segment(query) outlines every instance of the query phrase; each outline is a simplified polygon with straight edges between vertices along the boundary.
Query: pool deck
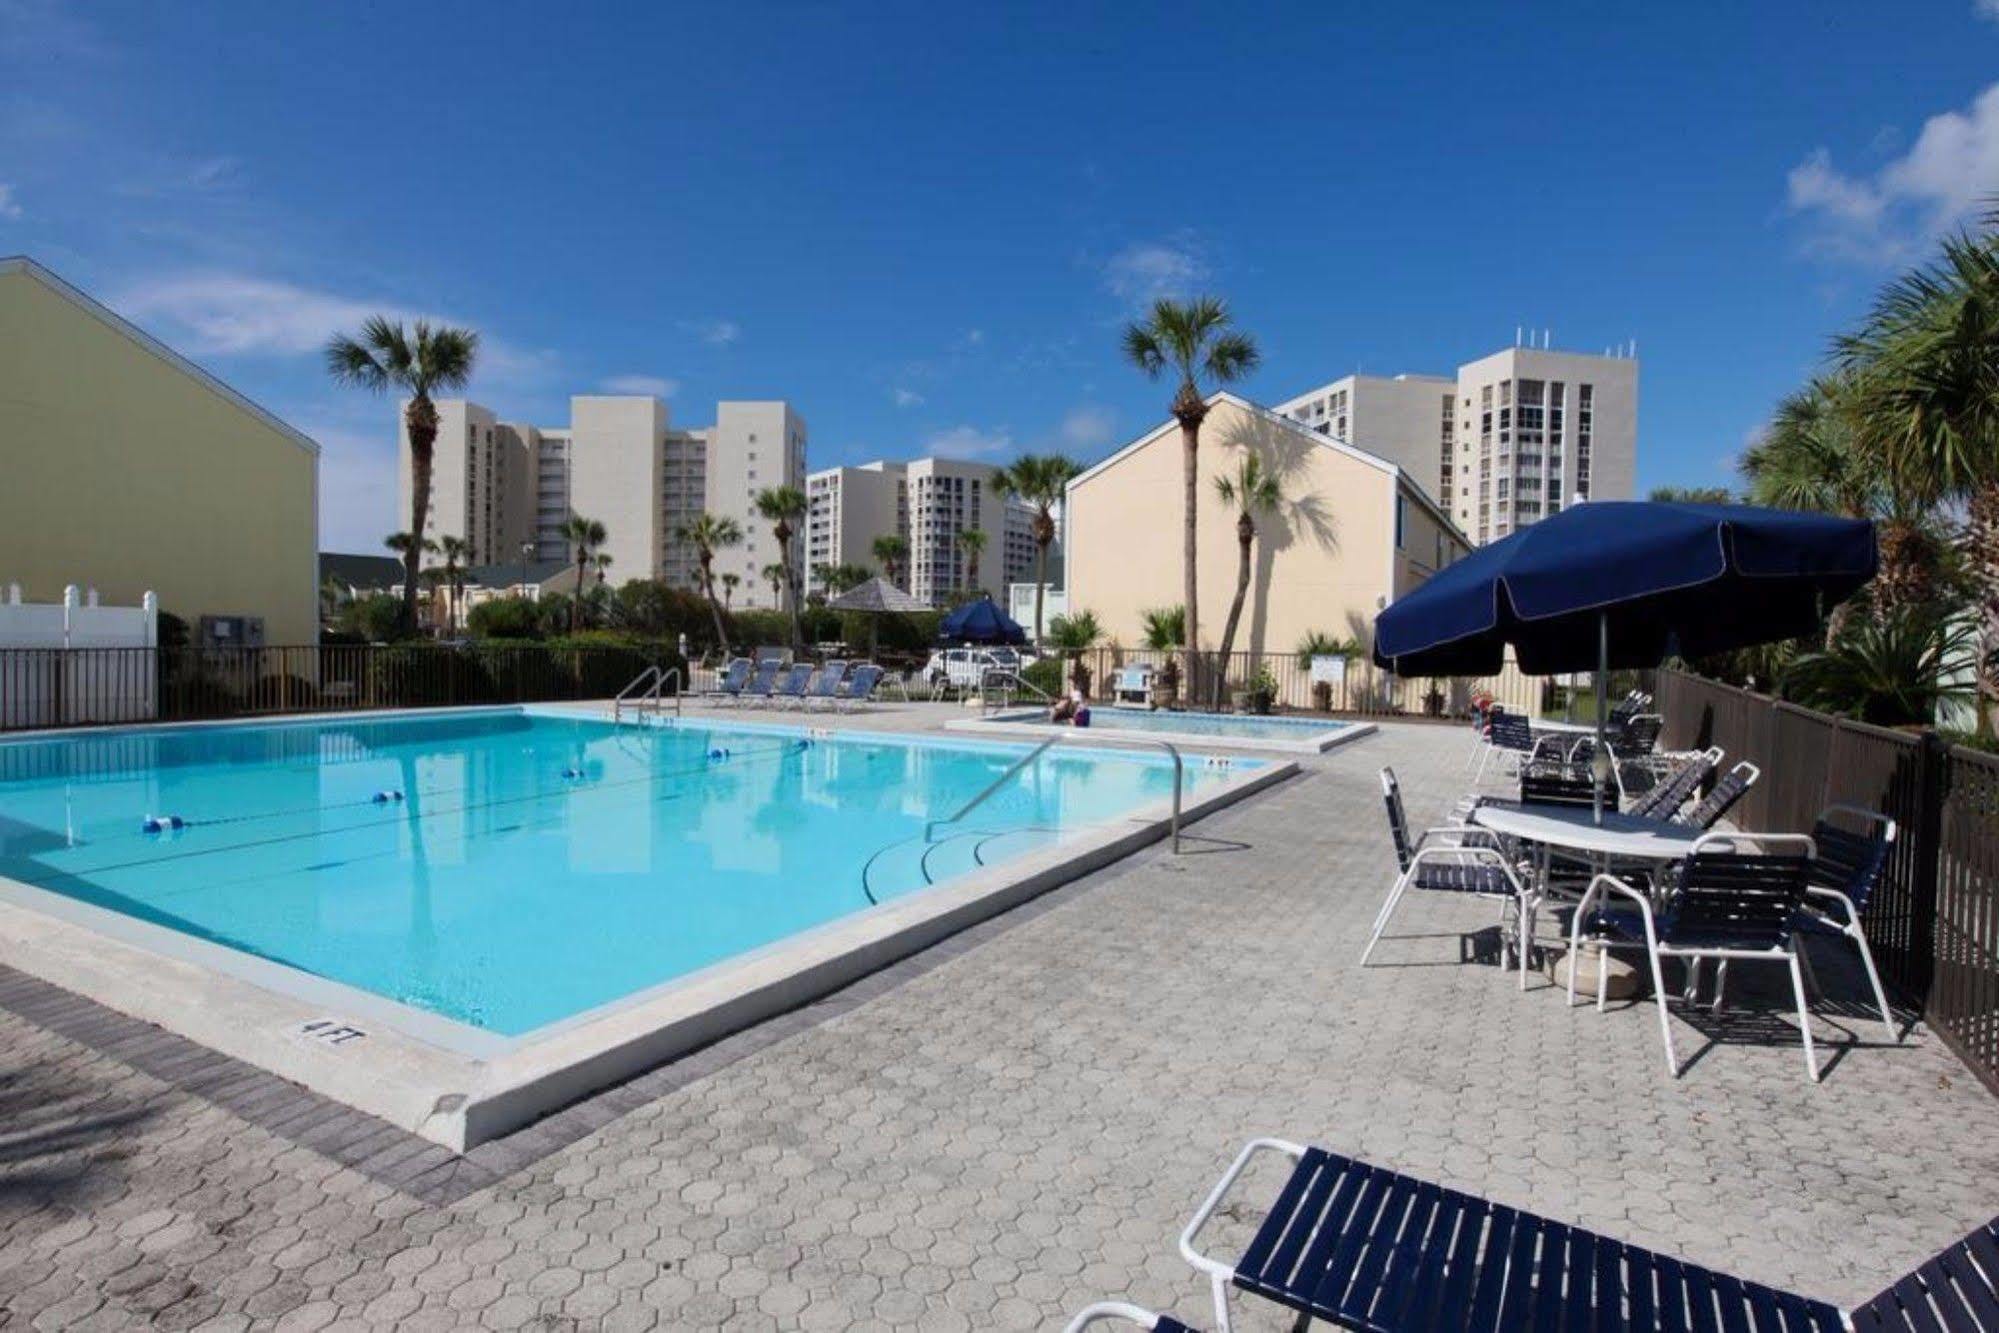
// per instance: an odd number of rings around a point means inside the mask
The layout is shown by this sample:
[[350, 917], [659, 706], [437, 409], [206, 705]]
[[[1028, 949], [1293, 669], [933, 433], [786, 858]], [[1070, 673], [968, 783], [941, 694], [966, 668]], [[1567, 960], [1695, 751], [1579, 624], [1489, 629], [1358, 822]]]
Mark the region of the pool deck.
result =
[[[1460, 791], [1463, 730], [1387, 722], [1363, 742], [1299, 761], [1304, 775], [1202, 821], [1184, 856], [1154, 845], [797, 1013], [773, 1021], [462, 1158], [180, 1040], [0, 970], [0, 1327], [875, 1328], [1045, 1328], [1090, 1299], [1122, 1294], [1208, 1326], [1205, 1290], [1174, 1250], [1176, 1232], [1242, 1140], [1264, 1132], [1308, 1140], [1834, 1302], [1859, 1300], [1999, 1207], [1999, 1105], [1924, 1028], [1892, 1046], [1854, 1005], [1853, 976], [1819, 953], [1828, 991], [1814, 1018], [1830, 1068], [1820, 1086], [1805, 1080], [1794, 1036], [1743, 977], [1738, 1010], [1676, 1022], [1687, 1074], [1666, 1079], [1650, 1004], [1568, 1013], [1547, 984], [1522, 993], [1490, 963], [1491, 912], [1443, 899], [1411, 904], [1365, 972], [1353, 964], [1392, 871], [1375, 770], [1395, 765], [1418, 823]], [[819, 725], [929, 731], [965, 709], [892, 705]], [[1239, 1328], [1284, 1327], [1267, 1307], [1238, 1304]], [[1268, 1198], [1270, 1177], [1258, 1176], [1244, 1198]], [[1226, 1223], [1245, 1235], [1253, 1205]]]

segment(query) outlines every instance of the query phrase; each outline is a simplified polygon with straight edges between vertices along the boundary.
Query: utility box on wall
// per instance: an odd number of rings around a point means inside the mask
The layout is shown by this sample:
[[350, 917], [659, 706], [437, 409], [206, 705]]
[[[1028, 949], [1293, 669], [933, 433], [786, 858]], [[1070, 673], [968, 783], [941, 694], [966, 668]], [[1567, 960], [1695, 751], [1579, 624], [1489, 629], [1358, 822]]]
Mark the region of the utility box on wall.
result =
[[257, 616], [225, 616], [205, 615], [200, 618], [198, 627], [200, 646], [204, 648], [262, 648], [265, 642], [264, 618]]

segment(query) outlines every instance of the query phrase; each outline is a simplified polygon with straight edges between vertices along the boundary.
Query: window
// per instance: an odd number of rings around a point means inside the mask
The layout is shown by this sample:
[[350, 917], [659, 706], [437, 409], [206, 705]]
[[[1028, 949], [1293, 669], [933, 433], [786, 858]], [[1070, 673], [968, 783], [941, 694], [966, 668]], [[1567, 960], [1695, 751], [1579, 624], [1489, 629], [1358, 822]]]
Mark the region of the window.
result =
[[1404, 549], [1406, 542], [1406, 521], [1407, 499], [1405, 495], [1398, 493], [1396, 499], [1394, 518], [1395, 523], [1394, 534], [1395, 547], [1399, 550]]

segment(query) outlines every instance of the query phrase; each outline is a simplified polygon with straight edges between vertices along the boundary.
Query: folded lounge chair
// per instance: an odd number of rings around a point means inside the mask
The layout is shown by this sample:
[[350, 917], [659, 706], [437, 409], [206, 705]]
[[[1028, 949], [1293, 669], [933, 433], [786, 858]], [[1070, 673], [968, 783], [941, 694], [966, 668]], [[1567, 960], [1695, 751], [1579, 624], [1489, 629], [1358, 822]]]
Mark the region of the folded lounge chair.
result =
[[780, 664], [774, 661], [768, 660], [757, 663], [753, 676], [737, 695], [739, 702], [746, 704], [752, 701], [762, 701], [770, 699], [774, 691], [780, 671]]
[[837, 699], [846, 675], [847, 663], [840, 660], [830, 660], [823, 665], [800, 701], [800, 707], [808, 707], [816, 702], [824, 702], [831, 706]]
[[743, 690], [750, 680], [752, 664], [747, 658], [738, 657], [730, 660], [719, 675], [714, 687], [708, 694], [717, 702], [739, 699]]
[[845, 684], [835, 696], [835, 706], [850, 708], [869, 702], [876, 687], [881, 681], [884, 669], [874, 663], [865, 663], [858, 667], [849, 675]]
[[[1263, 1137], [1247, 1144], [1202, 1204], [1178, 1241], [1182, 1255], [1210, 1280], [1218, 1328], [1227, 1333], [1231, 1287], [1360, 1333], [1413, 1333], [1418, 1330], [1655, 1333], [1999, 1333], [1999, 1217], [1987, 1222], [1851, 1312], [1319, 1149]], [[1195, 1239], [1253, 1158], [1265, 1150], [1291, 1157], [1295, 1168], [1242, 1257], [1231, 1266], [1196, 1251]], [[1093, 1305], [1091, 1322], [1115, 1316], [1167, 1331], [1188, 1327], [1132, 1306]]]
[[1724, 815], [1738, 803], [1760, 776], [1760, 770], [1753, 764], [1742, 760], [1719, 779], [1707, 795], [1682, 816], [1668, 816], [1676, 823], [1703, 830], [1711, 829]]
[[1890, 1040], [1900, 1039], [1861, 920], [1873, 892], [1883, 879], [1897, 833], [1897, 822], [1878, 813], [1847, 805], [1832, 805], [1821, 811], [1811, 835], [1817, 851], [1808, 876], [1807, 898], [1797, 924], [1804, 933], [1829, 934], [1851, 940], [1856, 946]]
[[801, 706], [816, 668], [808, 663], [795, 663], [781, 673], [770, 694], [770, 702], [773, 707], [791, 703]]

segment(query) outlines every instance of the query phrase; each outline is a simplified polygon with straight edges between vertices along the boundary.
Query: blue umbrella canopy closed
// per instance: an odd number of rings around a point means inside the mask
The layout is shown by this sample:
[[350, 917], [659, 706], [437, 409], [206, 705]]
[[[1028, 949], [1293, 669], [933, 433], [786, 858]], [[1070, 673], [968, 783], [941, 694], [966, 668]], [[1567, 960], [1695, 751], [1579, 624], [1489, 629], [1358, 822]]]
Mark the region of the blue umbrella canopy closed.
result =
[[1471, 675], [1496, 673], [1510, 644], [1523, 672], [1539, 674], [1654, 666], [1671, 653], [1692, 657], [1810, 633], [1830, 608], [1870, 580], [1878, 567], [1874, 529], [1870, 521], [1746, 506], [1606, 501], [1582, 504], [1544, 519], [1453, 564], [1381, 613], [1375, 625], [1375, 663], [1403, 675]]
[[999, 610], [989, 598], [981, 598], [960, 606], [943, 618], [938, 628], [938, 640], [943, 643], [962, 642], [985, 644], [1020, 645], [1027, 641], [1023, 627]]

